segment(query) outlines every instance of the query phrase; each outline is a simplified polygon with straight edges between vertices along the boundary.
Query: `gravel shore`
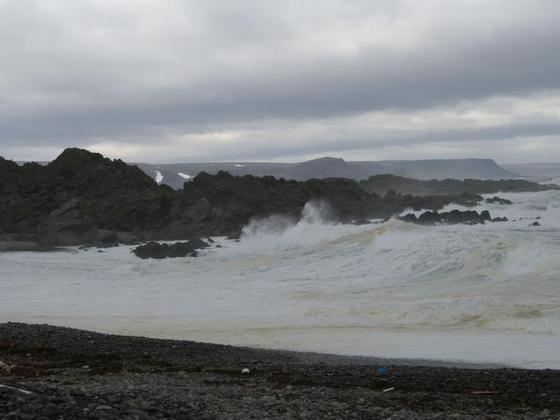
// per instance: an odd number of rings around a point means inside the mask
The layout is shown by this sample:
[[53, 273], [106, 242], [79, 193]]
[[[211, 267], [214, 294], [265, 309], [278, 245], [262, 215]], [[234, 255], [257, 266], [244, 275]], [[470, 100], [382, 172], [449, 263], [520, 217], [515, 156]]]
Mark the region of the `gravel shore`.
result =
[[264, 350], [181, 341], [109, 335], [54, 326], [5, 323], [0, 325], [0, 419], [62, 418], [116, 418], [139, 419], [162, 418], [188, 419], [341, 418], [376, 418], [409, 419], [442, 418], [469, 419], [473, 418], [510, 419], [560, 418], [560, 371], [457, 366], [438, 363], [401, 361]]

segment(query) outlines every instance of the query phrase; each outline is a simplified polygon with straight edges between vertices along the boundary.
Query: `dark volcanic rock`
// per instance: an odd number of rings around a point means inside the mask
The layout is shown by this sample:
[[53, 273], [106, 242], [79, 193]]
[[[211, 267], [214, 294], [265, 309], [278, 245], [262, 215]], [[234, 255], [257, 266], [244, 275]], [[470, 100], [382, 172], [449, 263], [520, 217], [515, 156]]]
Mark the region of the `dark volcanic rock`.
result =
[[331, 211], [330, 217], [334, 220], [345, 222], [369, 218], [384, 209], [383, 198], [367, 193], [354, 180], [335, 178], [302, 182], [279, 179], [272, 177], [259, 177], [249, 176], [235, 177], [226, 172], [220, 172], [216, 175], [200, 173], [192, 182], [186, 183], [172, 209], [172, 217], [184, 226], [188, 226], [193, 235], [201, 236], [210, 235], [229, 235], [236, 237], [241, 230], [253, 217], [280, 214], [298, 218], [307, 202], [327, 203]]
[[457, 210], [453, 210], [449, 212], [440, 213], [443, 222], [447, 224], [477, 224], [484, 223], [485, 220], [492, 220], [488, 212], [489, 211], [483, 211], [480, 215], [478, 212], [471, 210], [463, 211]]
[[491, 221], [492, 219], [490, 214], [488, 210], [485, 210], [480, 213], [481, 220], [482, 219], [484, 221]]
[[506, 217], [497, 217], [490, 220], [493, 222], [507, 222], [508, 220], [508, 218]]
[[439, 195], [444, 194], [451, 195], [472, 194], [495, 194], [501, 192], [534, 192], [550, 190], [560, 190], [560, 186], [552, 184], [544, 185], [524, 180], [516, 179], [489, 180], [469, 179], [460, 180], [456, 179], [435, 180], [422, 180], [412, 179], [394, 175], [386, 174], [372, 176], [366, 180], [360, 181], [360, 185], [368, 192], [383, 195], [392, 190], [402, 194], [413, 194], [417, 196], [430, 195]]
[[479, 214], [478, 212], [471, 210], [464, 211], [456, 210], [451, 210], [453, 211], [440, 213], [433, 211], [428, 211], [421, 214], [418, 218], [413, 214], [408, 214], [400, 218], [400, 220], [421, 224], [431, 225], [440, 223], [445, 224], [482, 224], [486, 221], [491, 221], [491, 217], [489, 211], [483, 211]]
[[427, 211], [429, 212], [422, 213], [418, 218], [417, 222], [421, 224], [432, 224], [439, 223], [442, 221], [440, 216], [438, 212]]
[[493, 196], [495, 197], [485, 199], [485, 202], [491, 204], [495, 204], [493, 203], [504, 205], [512, 205], [513, 203], [512, 201], [507, 199], [501, 198], [497, 196]]
[[418, 219], [415, 214], [411, 213], [410, 213], [403, 216], [400, 219], [406, 222], [409, 222], [416, 223]]
[[166, 258], [168, 253], [169, 245], [167, 244], [160, 244], [156, 242], [152, 241], [140, 246], [136, 247], [132, 252], [137, 256], [144, 259], [148, 258], [161, 259]]
[[20, 240], [22, 234], [26, 241], [38, 243], [42, 248], [63, 245], [83, 245], [104, 247], [149, 240], [183, 240], [195, 237], [220, 235], [238, 238], [242, 229], [252, 218], [276, 215], [299, 218], [306, 204], [313, 203], [321, 210], [321, 217], [330, 221], [349, 223], [363, 222], [373, 218], [386, 219], [402, 212], [406, 209], [439, 211], [450, 202], [472, 207], [484, 199], [479, 195], [463, 191], [459, 194], [414, 196], [391, 190], [383, 196], [368, 192], [353, 180], [341, 178], [313, 179], [304, 182], [279, 179], [273, 177], [233, 176], [224, 171], [214, 175], [201, 173], [185, 185], [183, 191], [175, 191], [166, 186], [159, 186], [139, 169], [118, 160], [109, 160], [98, 154], [79, 149], [67, 149], [49, 165], [29, 164], [19, 166], [14, 162], [0, 159], [0, 235], [16, 235], [10, 239]]
[[79, 149], [66, 149], [56, 160], [45, 166], [33, 163], [20, 166], [10, 161], [0, 161], [0, 233], [21, 233], [34, 234], [40, 243], [55, 245], [72, 245], [84, 243], [94, 243], [101, 239], [98, 230], [121, 232], [133, 232], [157, 229], [167, 224], [166, 215], [173, 199], [173, 191], [167, 187], [160, 187], [149, 177], [136, 167], [127, 165], [123, 161], [107, 159], [98, 154]]
[[190, 256], [195, 257], [198, 255], [196, 251], [198, 249], [206, 248], [210, 246], [210, 244], [198, 238], [185, 242], [180, 242], [172, 244], [162, 243], [162, 244], [152, 241], [137, 247], [132, 252], [137, 256], [144, 259], [151, 258], [155, 259], [174, 258]]

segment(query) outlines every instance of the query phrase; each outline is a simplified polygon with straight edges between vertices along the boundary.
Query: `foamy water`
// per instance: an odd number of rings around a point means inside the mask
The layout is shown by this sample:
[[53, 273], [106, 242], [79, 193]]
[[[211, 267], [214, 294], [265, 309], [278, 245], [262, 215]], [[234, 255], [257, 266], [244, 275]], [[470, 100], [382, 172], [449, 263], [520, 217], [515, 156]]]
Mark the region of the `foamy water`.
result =
[[[323, 224], [325, 209], [308, 207], [299, 223], [277, 217], [259, 220], [247, 227], [241, 242], [219, 240], [224, 248], [205, 250], [199, 258], [159, 260], [139, 260], [125, 246], [107, 250], [72, 250], [56, 253], [0, 253], [0, 320], [49, 323], [116, 333], [190, 339], [251, 346], [390, 357], [500, 363], [535, 368], [560, 368], [560, 191], [540, 193], [498, 194], [515, 202], [513, 206], [483, 205], [476, 210], [488, 209], [494, 217], [508, 217], [511, 221], [477, 226], [418, 226], [393, 220], [386, 223], [357, 226]], [[541, 227], [529, 226], [538, 218]]]

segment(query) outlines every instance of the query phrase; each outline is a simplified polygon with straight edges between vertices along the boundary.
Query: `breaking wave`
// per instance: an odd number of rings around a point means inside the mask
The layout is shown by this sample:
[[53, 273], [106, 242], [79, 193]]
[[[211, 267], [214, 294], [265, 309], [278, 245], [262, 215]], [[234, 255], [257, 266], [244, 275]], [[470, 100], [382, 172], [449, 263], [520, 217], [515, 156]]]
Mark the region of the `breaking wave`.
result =
[[508, 217], [508, 222], [471, 226], [419, 226], [395, 220], [358, 226], [335, 224], [327, 204], [319, 202], [309, 203], [299, 217], [274, 216], [252, 220], [244, 229], [240, 242], [217, 239], [222, 248], [203, 251], [200, 258], [159, 261], [137, 260], [126, 246], [99, 253], [93, 249], [70, 256], [62, 254], [0, 254], [1, 278], [0, 319], [47, 322], [111, 332], [194, 339], [236, 344], [356, 354], [407, 357], [426, 357], [495, 362], [503, 361], [522, 366], [559, 367], [560, 319], [560, 191], [498, 195], [513, 201], [514, 205], [483, 204], [475, 210], [489, 210], [493, 217]]

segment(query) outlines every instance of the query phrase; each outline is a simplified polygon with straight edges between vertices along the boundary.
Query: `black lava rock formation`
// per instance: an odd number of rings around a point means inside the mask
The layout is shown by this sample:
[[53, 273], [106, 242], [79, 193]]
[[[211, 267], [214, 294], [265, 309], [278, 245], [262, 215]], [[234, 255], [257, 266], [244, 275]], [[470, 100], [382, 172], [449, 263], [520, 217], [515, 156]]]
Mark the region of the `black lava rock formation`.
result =
[[198, 256], [197, 249], [208, 248], [210, 244], [198, 238], [185, 242], [179, 242], [171, 244], [154, 242], [156, 241], [151, 241], [143, 245], [136, 247], [132, 252], [137, 256], [143, 259], [153, 258], [151, 259], [177, 258], [189, 256], [194, 257]]
[[415, 196], [434, 195], [442, 194], [447, 195], [478, 194], [495, 194], [499, 192], [534, 192], [550, 190], [560, 190], [560, 186], [552, 184], [546, 185], [519, 179], [488, 180], [470, 179], [420, 180], [407, 178], [394, 175], [387, 174], [371, 176], [366, 180], [360, 181], [360, 185], [368, 192], [383, 195], [392, 190], [402, 194], [414, 194]]
[[449, 212], [426, 211], [417, 217], [411, 213], [401, 217], [401, 220], [414, 223], [426, 225], [445, 224], [482, 224], [488, 221], [493, 221], [489, 212], [485, 210], [479, 213], [475, 211], [471, 210], [462, 211], [458, 210], [453, 210]]
[[[52, 162], [46, 165], [28, 163], [21, 166], [12, 161], [0, 158], [0, 242], [4, 244], [0, 250], [31, 249], [76, 245], [113, 246], [123, 242], [129, 244], [154, 240], [178, 240], [219, 235], [238, 237], [241, 230], [252, 218], [277, 214], [299, 218], [306, 203], [315, 202], [329, 210], [323, 216], [342, 223], [363, 223], [373, 218], [387, 219], [408, 209], [437, 211], [451, 203], [473, 207], [484, 199], [478, 194], [496, 190], [516, 190], [529, 191], [553, 188], [558, 186], [543, 186], [525, 181], [436, 181], [454, 186], [447, 194], [425, 194], [424, 182], [389, 176], [373, 177], [360, 183], [354, 180], [342, 178], [312, 179], [305, 182], [275, 178], [271, 176], [258, 177], [250, 175], [234, 176], [224, 171], [213, 175], [202, 172], [180, 190], [157, 184], [138, 167], [128, 165], [120, 160], [110, 160], [99, 154], [73, 148], [66, 150]], [[387, 189], [389, 179], [419, 187], [418, 195], [404, 193], [399, 188]], [[451, 214], [445, 220], [467, 222], [462, 216]], [[433, 181], [427, 181], [429, 185], [440, 185]], [[382, 195], [371, 191], [384, 191]]]

